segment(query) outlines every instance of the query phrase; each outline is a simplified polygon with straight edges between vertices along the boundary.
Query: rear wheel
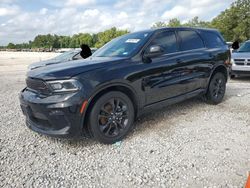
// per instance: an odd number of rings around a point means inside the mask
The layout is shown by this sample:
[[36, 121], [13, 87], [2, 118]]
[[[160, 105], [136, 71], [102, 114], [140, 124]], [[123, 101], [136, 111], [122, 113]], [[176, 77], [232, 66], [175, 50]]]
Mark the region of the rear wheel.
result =
[[90, 113], [89, 124], [89, 128], [94, 138], [100, 142], [108, 144], [114, 143], [124, 138], [131, 129], [133, 125], [134, 119], [134, 107], [129, 97], [123, 93], [118, 91], [114, 91], [105, 94], [98, 99], [95, 103]]
[[217, 104], [221, 103], [224, 97], [226, 89], [226, 79], [224, 75], [222, 73], [218, 72], [219, 73], [214, 74], [210, 82], [208, 90], [205, 96], [207, 102], [211, 104]]

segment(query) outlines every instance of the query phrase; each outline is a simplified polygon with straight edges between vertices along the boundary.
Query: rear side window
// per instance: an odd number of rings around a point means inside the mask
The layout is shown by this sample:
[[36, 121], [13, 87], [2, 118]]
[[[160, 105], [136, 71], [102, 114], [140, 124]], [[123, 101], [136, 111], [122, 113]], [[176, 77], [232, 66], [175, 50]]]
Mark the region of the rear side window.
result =
[[181, 51], [185, 51], [195, 49], [204, 48], [204, 44], [200, 36], [194, 31], [178, 31], [178, 34], [180, 38], [181, 39], [180, 44]]
[[225, 45], [221, 38], [215, 33], [209, 32], [204, 32], [204, 37], [207, 48], [217, 48]]
[[161, 46], [166, 54], [169, 53], [173, 53], [177, 51], [178, 50], [177, 41], [176, 37], [175, 32], [169, 31], [165, 32], [163, 32], [158, 34], [153, 40], [150, 45], [152, 46], [153, 45], [157, 45]]

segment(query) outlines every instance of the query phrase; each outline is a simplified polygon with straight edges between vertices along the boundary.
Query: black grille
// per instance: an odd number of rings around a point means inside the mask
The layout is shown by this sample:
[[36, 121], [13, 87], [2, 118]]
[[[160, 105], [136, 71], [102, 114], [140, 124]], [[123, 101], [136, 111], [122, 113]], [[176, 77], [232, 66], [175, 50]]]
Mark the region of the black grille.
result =
[[47, 85], [41, 80], [29, 78], [27, 78], [26, 81], [27, 88], [33, 91], [36, 91], [43, 94], [49, 94], [50, 92], [50, 91]]
[[247, 66], [249, 66], [250, 64], [250, 59], [234, 59], [236, 65]]
[[237, 63], [237, 62], [234, 64], [239, 65], [246, 65], [243, 63]]
[[246, 60], [244, 59], [233, 59], [236, 61], [240, 62], [244, 62]]

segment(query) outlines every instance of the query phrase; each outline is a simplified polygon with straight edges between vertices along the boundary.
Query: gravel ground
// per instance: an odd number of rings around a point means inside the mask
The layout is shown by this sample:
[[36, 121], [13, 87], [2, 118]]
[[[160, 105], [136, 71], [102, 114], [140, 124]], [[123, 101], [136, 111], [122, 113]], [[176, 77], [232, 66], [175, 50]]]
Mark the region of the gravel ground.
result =
[[57, 139], [40, 135], [29, 130], [25, 125], [24, 118], [19, 107], [18, 92], [24, 87], [25, 71], [28, 64], [37, 60], [55, 56], [55, 54], [37, 53], [12, 53], [0, 52], [0, 183], [0, 187], [124, 187], [243, 187], [246, 180], [246, 175], [250, 168], [250, 78], [238, 79], [229, 82], [224, 102], [216, 106], [206, 104], [198, 99], [192, 99], [185, 102], [170, 106], [157, 112], [146, 115], [136, 122], [136, 128], [123, 142], [112, 145], [103, 145], [88, 139], [73, 140]]

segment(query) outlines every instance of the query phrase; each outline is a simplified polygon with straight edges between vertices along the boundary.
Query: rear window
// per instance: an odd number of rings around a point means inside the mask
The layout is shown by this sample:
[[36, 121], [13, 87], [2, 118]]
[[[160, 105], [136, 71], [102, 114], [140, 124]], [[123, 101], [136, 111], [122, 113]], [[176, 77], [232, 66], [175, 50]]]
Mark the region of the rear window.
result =
[[181, 51], [185, 51], [195, 49], [204, 48], [204, 44], [200, 36], [194, 31], [178, 31], [179, 36], [181, 40], [180, 45]]
[[211, 32], [204, 32], [203, 35], [207, 48], [217, 48], [225, 45], [224, 41], [215, 33]]

